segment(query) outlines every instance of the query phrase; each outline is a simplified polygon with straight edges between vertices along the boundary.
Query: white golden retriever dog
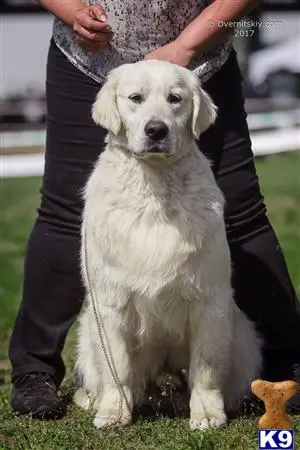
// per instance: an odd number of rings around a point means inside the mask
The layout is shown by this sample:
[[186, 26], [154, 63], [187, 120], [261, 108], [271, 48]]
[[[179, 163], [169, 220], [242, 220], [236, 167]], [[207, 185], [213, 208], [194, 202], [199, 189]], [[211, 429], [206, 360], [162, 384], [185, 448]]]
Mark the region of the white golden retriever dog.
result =
[[[82, 389], [75, 394], [75, 402], [85, 408], [92, 406], [97, 410], [93, 425], [100, 428], [115, 424], [126, 425], [132, 421], [132, 407], [142, 399], [146, 383], [156, 376], [165, 365], [172, 370], [187, 369], [190, 392], [190, 426], [191, 430], [218, 427], [226, 422], [226, 411], [238, 408], [252, 381], [258, 374], [260, 363], [260, 345], [253, 326], [234, 304], [231, 283], [231, 264], [223, 217], [224, 201], [205, 156], [198, 149], [195, 139], [215, 121], [216, 108], [207, 94], [201, 88], [197, 76], [187, 69], [162, 61], [149, 60], [121, 66], [110, 73], [93, 106], [93, 118], [96, 123], [109, 130], [106, 149], [100, 156], [86, 186], [83, 225], [82, 261], [84, 280], [89, 294], [88, 305], [81, 317], [79, 333], [77, 367], [83, 383]], [[103, 344], [101, 344], [91, 294], [101, 323]]]

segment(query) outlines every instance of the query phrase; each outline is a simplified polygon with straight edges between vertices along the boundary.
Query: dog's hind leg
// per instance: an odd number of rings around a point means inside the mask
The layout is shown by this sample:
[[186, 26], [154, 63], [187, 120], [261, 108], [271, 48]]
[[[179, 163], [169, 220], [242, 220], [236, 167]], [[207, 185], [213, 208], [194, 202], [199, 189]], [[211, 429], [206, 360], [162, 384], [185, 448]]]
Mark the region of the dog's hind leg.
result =
[[102, 379], [100, 367], [97, 363], [99, 349], [99, 345], [97, 331], [95, 328], [95, 321], [89, 306], [81, 315], [79, 324], [77, 346], [77, 357], [75, 367], [76, 374], [78, 378], [80, 387], [75, 393], [73, 397], [73, 400], [76, 405], [86, 410], [91, 407], [95, 407], [102, 388]]
[[91, 407], [94, 406], [95, 402], [96, 399], [89, 393], [82, 388], [80, 386], [80, 388], [76, 390], [73, 396], [73, 402], [78, 406], [86, 410], [87, 410]]
[[127, 348], [120, 329], [120, 322], [117, 309], [101, 305], [101, 322], [102, 326], [101, 333], [103, 340], [103, 347], [100, 339], [99, 332], [92, 309], [90, 304], [82, 316], [79, 334], [79, 341], [78, 350], [77, 369], [82, 381], [82, 385], [85, 395], [80, 394], [74, 401], [82, 407], [89, 406], [93, 406], [97, 411], [94, 421], [94, 425], [99, 428], [102, 428], [114, 425], [128, 425], [131, 421], [131, 415], [133, 404], [131, 388], [132, 383], [131, 370]]
[[133, 399], [132, 388], [133, 380], [132, 367], [125, 337], [122, 328], [122, 315], [119, 308], [115, 305], [100, 304], [101, 314], [103, 345], [101, 344], [99, 338], [98, 347], [99, 351], [97, 361], [99, 369], [101, 373], [101, 394], [97, 403], [97, 412], [93, 422], [96, 427], [101, 428], [114, 425], [126, 425], [131, 423], [132, 417]]
[[254, 326], [247, 318], [243, 312], [238, 311], [235, 307], [233, 317], [233, 335], [230, 358], [231, 362], [230, 368], [224, 384], [224, 398], [226, 411], [230, 414], [235, 414], [239, 409], [245, 396], [251, 393], [250, 385], [255, 378], [259, 377], [262, 365], [261, 342], [255, 330]]

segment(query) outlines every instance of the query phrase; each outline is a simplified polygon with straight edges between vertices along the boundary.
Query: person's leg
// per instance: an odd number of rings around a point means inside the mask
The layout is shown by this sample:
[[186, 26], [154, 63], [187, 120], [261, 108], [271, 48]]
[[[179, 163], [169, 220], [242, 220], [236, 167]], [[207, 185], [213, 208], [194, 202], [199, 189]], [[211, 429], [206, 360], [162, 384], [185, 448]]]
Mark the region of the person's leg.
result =
[[225, 67], [210, 81], [203, 86], [210, 94], [219, 108], [217, 123], [199, 138], [199, 147], [212, 162], [217, 181], [223, 192], [226, 200], [225, 215], [227, 234], [233, 262], [233, 283], [236, 303], [255, 323], [264, 340], [264, 377], [271, 380], [287, 379], [293, 377], [293, 364], [300, 364], [300, 306], [291, 282], [283, 255], [273, 230], [267, 218], [264, 200], [261, 194], [254, 164], [241, 87], [241, 78], [235, 57], [232, 55]]
[[26, 254], [22, 300], [12, 336], [9, 354], [12, 365], [12, 378], [15, 385], [27, 374], [34, 372], [42, 372], [50, 375], [58, 388], [64, 376], [64, 367], [61, 354], [67, 332], [80, 310], [84, 295], [80, 272], [79, 258], [80, 248], [80, 230], [82, 206], [82, 189], [97, 157], [103, 148], [105, 131], [93, 123], [91, 117], [91, 106], [100, 87], [71, 64], [52, 42], [49, 53], [47, 71], [47, 133], [45, 170], [43, 179], [41, 205], [29, 240]]

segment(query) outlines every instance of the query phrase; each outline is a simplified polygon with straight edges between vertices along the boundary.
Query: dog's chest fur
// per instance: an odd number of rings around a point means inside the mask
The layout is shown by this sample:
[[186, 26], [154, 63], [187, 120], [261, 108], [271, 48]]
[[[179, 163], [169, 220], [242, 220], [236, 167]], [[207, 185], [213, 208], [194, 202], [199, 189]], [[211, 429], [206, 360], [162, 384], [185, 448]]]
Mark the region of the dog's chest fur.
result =
[[201, 261], [212, 248], [206, 249], [207, 243], [212, 241], [214, 232], [219, 236], [219, 230], [223, 225], [223, 198], [212, 177], [207, 160], [196, 150], [184, 160], [171, 167], [150, 166], [147, 162], [136, 160], [125, 155], [106, 151], [99, 160], [87, 186], [85, 213], [90, 228], [89, 233], [93, 240], [92, 244], [99, 249], [99, 259], [115, 273], [116, 279], [126, 284], [133, 292], [153, 297], [163, 292], [176, 289], [179, 295], [181, 289], [192, 289], [196, 282], [195, 259], [201, 266]]

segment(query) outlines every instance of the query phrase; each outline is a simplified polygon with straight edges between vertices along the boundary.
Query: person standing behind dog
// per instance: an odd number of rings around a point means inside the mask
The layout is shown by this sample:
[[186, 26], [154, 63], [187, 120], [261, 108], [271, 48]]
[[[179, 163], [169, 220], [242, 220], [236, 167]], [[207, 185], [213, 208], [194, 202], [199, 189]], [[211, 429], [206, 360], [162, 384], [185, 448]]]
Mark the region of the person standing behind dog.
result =
[[197, 73], [205, 89], [218, 107], [217, 122], [198, 139], [199, 148], [211, 160], [214, 173], [226, 199], [225, 220], [234, 271], [233, 281], [236, 303], [255, 323], [264, 338], [264, 378], [273, 381], [293, 378], [294, 367], [300, 365], [300, 307], [286, 267], [285, 260], [267, 216], [254, 165], [241, 85], [241, 77], [231, 39], [232, 30], [217, 24], [238, 20], [256, 6], [257, 1], [243, 0], [238, 2], [198, 0], [172, 1], [115, 0], [93, 1], [88, 5], [81, 1], [41, 0], [41, 4], [56, 16], [48, 57], [46, 90], [47, 100], [47, 134], [45, 167], [40, 208], [28, 244], [25, 261], [23, 296], [11, 339], [9, 354], [12, 365], [12, 407], [20, 413], [29, 413], [38, 418], [60, 418], [65, 412], [65, 406], [57, 393], [64, 376], [64, 365], [61, 354], [67, 332], [80, 311], [84, 296], [80, 273], [79, 256], [82, 203], [81, 192], [96, 160], [103, 148], [106, 131], [92, 123], [91, 107], [108, 71], [124, 63], [132, 63], [144, 58], [162, 59], [189, 68]]

